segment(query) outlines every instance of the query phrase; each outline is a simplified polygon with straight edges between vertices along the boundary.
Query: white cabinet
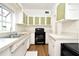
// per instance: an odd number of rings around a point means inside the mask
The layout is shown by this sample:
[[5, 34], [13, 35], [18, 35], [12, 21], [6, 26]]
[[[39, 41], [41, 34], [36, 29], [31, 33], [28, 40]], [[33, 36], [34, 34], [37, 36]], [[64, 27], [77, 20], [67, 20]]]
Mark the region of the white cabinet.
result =
[[18, 44], [16, 44], [16, 48], [17, 47], [13, 52], [12, 50], [12, 56], [24, 56], [25, 52], [24, 48], [25, 49], [24, 43], [26, 42], [22, 42], [23, 43], [19, 44], [20, 42], [17, 42]]
[[65, 5], [65, 19], [68, 20], [78, 20], [79, 18], [79, 3], [69, 3]]
[[48, 44], [49, 43], [48, 39], [49, 41], [49, 37], [48, 34], [50, 33], [45, 33], [45, 37], [46, 35], [45, 39], [45, 43]]
[[35, 34], [34, 31], [31, 35], [30, 44], [35, 44]]
[[[10, 43], [11, 45], [8, 44], [8, 45], [5, 46], [5, 48], [3, 48], [3, 51], [0, 52], [0, 56], [24, 56], [26, 54], [27, 49], [29, 48], [30, 44], [31, 35], [30, 34], [27, 36], [26, 37], [22, 37], [22, 38], [16, 38], [20, 40], [16, 40], [17, 41], [12, 44]], [[8, 46], [8, 47], [7, 46]], [[7, 48], [6, 48], [7, 47]]]
[[12, 55], [15, 56], [23, 56], [24, 54], [24, 45], [23, 44], [19, 46], [16, 50], [17, 51], [12, 52]]
[[16, 23], [19, 24], [23, 24], [23, 12], [22, 11], [18, 11], [18, 13], [17, 11], [15, 15], [16, 19]]
[[5, 49], [4, 51], [0, 52], [0, 56], [11, 56], [11, 53], [10, 48]]
[[31, 39], [29, 38], [28, 37], [25, 41], [24, 48], [25, 46], [24, 50], [27, 51], [28, 47], [29, 49], [30, 44], [29, 40]]
[[26, 52], [30, 45], [29, 40], [30, 40], [30, 36], [24, 38], [23, 39], [18, 42], [17, 42], [13, 45], [11, 49], [13, 50], [11, 50], [12, 56], [23, 56], [27, 53]]
[[55, 41], [50, 37], [49, 36], [48, 48], [49, 57], [50, 56], [54, 56], [54, 47]]

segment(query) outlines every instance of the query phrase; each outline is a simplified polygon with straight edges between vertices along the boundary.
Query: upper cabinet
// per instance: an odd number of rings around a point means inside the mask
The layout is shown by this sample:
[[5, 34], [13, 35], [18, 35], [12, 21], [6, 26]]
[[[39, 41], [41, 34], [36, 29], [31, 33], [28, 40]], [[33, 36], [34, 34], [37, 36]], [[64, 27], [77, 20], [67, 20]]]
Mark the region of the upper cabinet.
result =
[[29, 24], [32, 25], [33, 25], [33, 17], [31, 16], [29, 16]]
[[35, 25], [39, 25], [39, 17], [35, 17]]
[[27, 24], [27, 16], [23, 11], [23, 20], [22, 18], [23, 22], [22, 20], [23, 24]]
[[67, 5], [66, 3], [65, 10], [65, 19], [70, 20], [75, 20], [79, 19], [79, 3], [68, 3]]
[[19, 24], [23, 24], [23, 12], [22, 11], [18, 11], [18, 13], [17, 11], [15, 15], [16, 19], [16, 23]]
[[57, 10], [57, 21], [59, 21], [65, 18], [65, 3], [60, 3], [59, 5], [58, 3]]
[[51, 17], [46, 17], [46, 25], [50, 25], [51, 23]]
[[41, 25], [45, 25], [45, 17], [41, 17], [40, 22], [41, 20]]
[[70, 3], [64, 4], [66, 3], [61, 3], [57, 5], [57, 18], [56, 16], [57, 20], [57, 21], [68, 20], [78, 20], [79, 18], [78, 14], [79, 16], [79, 3]]
[[27, 17], [23, 11], [18, 12], [16, 14], [16, 18], [17, 22], [15, 23], [20, 24], [27, 24]]

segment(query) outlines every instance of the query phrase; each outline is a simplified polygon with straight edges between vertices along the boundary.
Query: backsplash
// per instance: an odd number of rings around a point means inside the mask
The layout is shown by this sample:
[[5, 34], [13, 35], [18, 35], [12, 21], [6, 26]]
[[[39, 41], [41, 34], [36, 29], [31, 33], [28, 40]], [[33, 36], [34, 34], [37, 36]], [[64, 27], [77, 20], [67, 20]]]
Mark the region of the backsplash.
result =
[[39, 25], [35, 26], [29, 25], [31, 26], [21, 25], [16, 25], [16, 31], [19, 32], [35, 32], [35, 28], [44, 28], [45, 30], [45, 32], [50, 32], [51, 34], [52, 31], [51, 26], [47, 26]]
[[25, 32], [26, 30], [26, 26], [20, 24], [16, 24], [15, 31], [18, 32]]
[[26, 30], [29, 31], [35, 32], [35, 28], [44, 28], [45, 30], [45, 32], [52, 32], [51, 27], [49, 26], [44, 26], [40, 25], [42, 26], [36, 25], [38, 26], [34, 26], [26, 27]]
[[0, 33], [0, 37], [4, 37], [10, 34], [10, 32], [6, 32], [4, 33]]
[[70, 20], [69, 22], [69, 20], [66, 22], [62, 22], [62, 34], [69, 35], [71, 35], [77, 38], [78, 40], [79, 38], [79, 21], [78, 20], [74, 21]]
[[79, 21], [78, 20], [76, 21], [71, 21], [63, 22], [62, 25], [62, 32], [66, 32], [73, 33], [79, 33]]

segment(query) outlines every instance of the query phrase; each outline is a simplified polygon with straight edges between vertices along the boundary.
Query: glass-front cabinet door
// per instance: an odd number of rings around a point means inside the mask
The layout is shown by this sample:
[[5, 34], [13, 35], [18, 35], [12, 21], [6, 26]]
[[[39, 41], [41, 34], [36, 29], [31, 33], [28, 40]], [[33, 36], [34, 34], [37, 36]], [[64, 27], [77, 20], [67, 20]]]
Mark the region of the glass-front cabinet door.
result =
[[33, 17], [29, 16], [29, 25], [33, 25]]
[[46, 25], [50, 25], [51, 23], [51, 17], [46, 17]]
[[39, 17], [35, 17], [35, 25], [39, 25]]
[[40, 22], [41, 20], [41, 25], [45, 25], [45, 17], [41, 17]]

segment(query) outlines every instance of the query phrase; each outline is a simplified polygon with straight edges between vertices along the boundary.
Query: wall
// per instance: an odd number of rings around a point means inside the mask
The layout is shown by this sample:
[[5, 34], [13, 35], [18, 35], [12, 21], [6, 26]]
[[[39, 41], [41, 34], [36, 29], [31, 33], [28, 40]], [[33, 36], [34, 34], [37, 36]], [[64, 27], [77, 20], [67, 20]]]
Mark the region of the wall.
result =
[[5, 36], [10, 34], [10, 32], [2, 32], [1, 34], [0, 32], [0, 37], [5, 37]]
[[56, 22], [56, 29], [55, 27], [56, 31], [55, 29], [56, 33], [57, 34], [61, 34], [62, 32], [62, 22], [60, 21], [61, 22]]
[[44, 28], [45, 32], [47, 32], [52, 33], [52, 29], [51, 26], [44, 26], [42, 25], [30, 26], [18, 24], [16, 26], [16, 31], [19, 32], [35, 32], [35, 28]]
[[79, 20], [75, 21], [71, 21], [63, 22], [62, 25], [62, 32], [66, 32], [73, 33], [79, 33]]
[[76, 33], [76, 36], [79, 32], [79, 21], [77, 20], [68, 20], [64, 21], [56, 22], [56, 34], [66, 34], [75, 35]]
[[17, 33], [18, 32], [25, 32], [26, 30], [26, 26], [24, 25], [18, 24], [17, 23], [15, 28]]
[[45, 11], [47, 10], [40, 9], [26, 9], [24, 10], [26, 14], [27, 15], [32, 16], [43, 17], [48, 16], [52, 16], [52, 11], [50, 10], [47, 11], [51, 12], [49, 14], [45, 14]]

